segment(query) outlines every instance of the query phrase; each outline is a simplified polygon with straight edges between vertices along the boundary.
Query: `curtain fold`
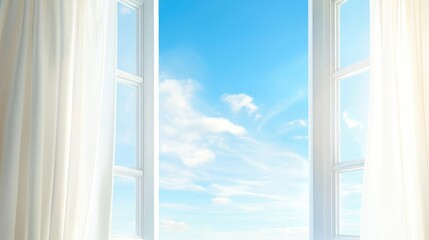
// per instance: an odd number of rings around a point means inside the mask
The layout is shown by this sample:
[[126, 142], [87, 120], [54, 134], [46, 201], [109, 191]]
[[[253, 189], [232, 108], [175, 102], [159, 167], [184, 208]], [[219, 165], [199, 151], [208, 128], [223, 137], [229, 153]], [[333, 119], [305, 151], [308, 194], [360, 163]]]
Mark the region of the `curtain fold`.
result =
[[429, 4], [427, 0], [371, 0], [371, 79], [368, 147], [364, 178], [361, 235], [361, 240], [429, 240], [429, 50]]
[[1, 0], [0, 5], [0, 239], [33, 239], [54, 240], [109, 239], [110, 227], [110, 204], [112, 185], [115, 88], [115, 56], [116, 40], [115, 20], [116, 2], [112, 0], [55, 0]]

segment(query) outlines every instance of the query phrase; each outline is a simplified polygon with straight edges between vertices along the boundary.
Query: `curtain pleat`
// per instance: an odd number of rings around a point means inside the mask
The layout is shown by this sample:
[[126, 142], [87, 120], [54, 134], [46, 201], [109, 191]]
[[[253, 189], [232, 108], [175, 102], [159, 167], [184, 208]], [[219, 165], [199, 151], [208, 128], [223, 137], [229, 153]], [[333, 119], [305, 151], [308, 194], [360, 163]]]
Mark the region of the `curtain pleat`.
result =
[[429, 94], [429, 54], [427, 50], [429, 46], [428, 32], [429, 12], [427, 0], [371, 0], [371, 71], [369, 127], [367, 159], [365, 165], [365, 171], [363, 193], [362, 225], [361, 240], [429, 240], [429, 104], [428, 100]]
[[112, 0], [59, 0], [55, 1], [47, 0], [3, 0], [0, 5], [0, 239], [70, 240], [93, 239], [109, 239], [110, 229], [110, 211], [112, 184], [115, 87], [115, 58], [116, 39], [115, 20], [116, 2]]

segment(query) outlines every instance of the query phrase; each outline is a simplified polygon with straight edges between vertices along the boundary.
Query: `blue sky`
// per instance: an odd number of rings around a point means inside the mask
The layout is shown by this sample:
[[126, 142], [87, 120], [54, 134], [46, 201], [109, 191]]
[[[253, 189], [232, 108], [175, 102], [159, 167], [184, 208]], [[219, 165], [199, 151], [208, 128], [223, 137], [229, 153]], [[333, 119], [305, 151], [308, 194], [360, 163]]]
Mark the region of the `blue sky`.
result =
[[307, 133], [307, 1], [272, 1], [264, 5], [257, 1], [238, 1], [160, 0], [160, 217], [160, 239], [164, 240], [259, 239], [308, 239], [308, 180]]
[[[255, 0], [160, 0], [160, 84], [159, 88], [160, 104], [160, 240], [240, 240], [302, 240], [309, 238], [309, 198], [308, 125], [308, 90], [307, 1], [271, 0], [263, 3]], [[341, 81], [339, 85], [340, 161], [364, 159], [368, 102], [362, 97], [367, 95], [369, 73], [365, 72]], [[340, 65], [344, 67], [368, 57], [368, 16], [364, 10], [356, 14], [355, 9], [368, 9], [368, 1], [350, 0], [341, 6]], [[117, 88], [116, 165], [135, 168], [137, 143], [135, 114], [138, 107], [137, 87], [120, 83]], [[356, 235], [359, 231], [362, 171], [339, 173], [340, 207], [340, 233]], [[135, 235], [136, 223], [136, 181], [132, 178], [116, 177], [113, 202], [112, 229], [113, 234]], [[118, 69], [137, 75], [136, 46], [136, 11], [119, 3], [118, 8]]]

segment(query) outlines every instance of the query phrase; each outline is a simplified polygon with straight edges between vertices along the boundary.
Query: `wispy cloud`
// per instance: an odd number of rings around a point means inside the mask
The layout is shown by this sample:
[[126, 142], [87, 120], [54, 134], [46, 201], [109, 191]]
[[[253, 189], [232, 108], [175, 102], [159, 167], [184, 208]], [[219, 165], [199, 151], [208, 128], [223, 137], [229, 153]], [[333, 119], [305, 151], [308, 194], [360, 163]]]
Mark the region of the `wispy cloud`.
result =
[[302, 119], [296, 119], [298, 120], [294, 120], [286, 122], [286, 126], [287, 125], [294, 127], [307, 127], [308, 124], [306, 120]]
[[[161, 81], [160, 90], [160, 150], [161, 154], [160, 173], [160, 189], [170, 194], [174, 191], [182, 191], [179, 198], [198, 196], [192, 199], [192, 206], [196, 208], [187, 210], [179, 201], [175, 203], [174, 198], [165, 199], [168, 203], [162, 203], [163, 219], [177, 219], [178, 215], [176, 211], [191, 211], [193, 216], [203, 210], [215, 219], [222, 219], [228, 221], [232, 219], [259, 219], [254, 222], [272, 222], [279, 212], [287, 215], [291, 222], [298, 224], [306, 224], [306, 214], [308, 202], [308, 161], [298, 153], [288, 150], [287, 146], [258, 138], [258, 134], [245, 129], [222, 116], [210, 116], [196, 105], [197, 90], [201, 87], [197, 82], [190, 80], [170, 80]], [[278, 240], [287, 238], [298, 239], [306, 233], [299, 233], [292, 228], [287, 229], [277, 225], [272, 228], [255, 231], [250, 239], [269, 239]], [[219, 239], [212, 236], [223, 236], [223, 232], [217, 231], [213, 232], [209, 230], [216, 221], [208, 221], [208, 227], [198, 234], [197, 223], [194, 218], [180, 218], [192, 226], [192, 231], [181, 232], [182, 239]], [[246, 239], [247, 233], [236, 231], [224, 232], [226, 239]], [[296, 119], [288, 122], [292, 127], [303, 128], [308, 123], [304, 120]], [[252, 112], [249, 108], [243, 107], [238, 111], [244, 111], [255, 116], [259, 108]], [[286, 109], [283, 107], [275, 108], [279, 111]], [[178, 237], [171, 235], [172, 239]], [[206, 218], [202, 215], [199, 219]]]
[[192, 206], [185, 204], [174, 203], [166, 202], [161, 202], [159, 205], [160, 208], [170, 209], [177, 210], [186, 211], [193, 210], [197, 209], [193, 206]]
[[296, 119], [294, 120], [293, 120], [285, 122], [279, 126], [277, 130], [277, 134], [281, 134], [280, 135], [284, 134], [289, 133], [292, 131], [302, 128], [306, 128], [308, 125], [308, 124], [307, 120], [301, 119]]
[[278, 227], [255, 227], [251, 229], [245, 230], [228, 231], [228, 230], [201, 229], [197, 231], [199, 237], [196, 237], [188, 235], [181, 237], [184, 238], [194, 240], [200, 239], [209, 240], [217, 240], [221, 239], [226, 240], [233, 240], [242, 239], [246, 240], [250, 239], [279, 240], [289, 239], [298, 240], [308, 240], [309, 232], [309, 228], [305, 226], [287, 227], [280, 226]]
[[191, 144], [187, 143], [173, 142], [165, 142], [161, 147], [160, 151], [164, 153], [171, 154], [179, 157], [186, 166], [195, 167], [209, 162], [215, 160], [215, 153], [211, 150], [207, 148], [201, 147]]
[[287, 199], [282, 196], [272, 194], [262, 193], [259, 191], [253, 191], [256, 190], [252, 187], [247, 186], [243, 184], [230, 185], [228, 186], [226, 185], [214, 184], [211, 186], [213, 193], [214, 191], [217, 195], [229, 197], [238, 196], [245, 196], [275, 200], [284, 201]]
[[221, 197], [217, 197], [212, 199], [212, 203], [215, 205], [227, 205], [231, 203], [231, 200], [229, 198]]
[[307, 140], [308, 138], [308, 136], [297, 135], [292, 137], [294, 138], [292, 139], [297, 140]]
[[180, 166], [166, 163], [160, 163], [160, 172], [162, 173], [162, 177], [160, 177], [160, 189], [177, 190], [190, 191], [199, 192], [203, 192], [207, 190], [201, 185], [195, 183], [196, 180], [200, 178], [197, 173], [187, 170], [189, 169], [181, 168]]
[[343, 119], [345, 123], [348, 128], [355, 128], [359, 126], [360, 126], [360, 122], [356, 120], [349, 117], [349, 113], [346, 111], [345, 110], [342, 114]]
[[234, 135], [242, 135], [246, 133], [246, 130], [242, 127], [234, 124], [228, 120], [224, 118], [204, 117], [206, 116], [190, 120], [188, 119], [186, 123], [184, 121], [183, 125], [196, 131], [201, 132], [223, 133], [226, 132], [230, 133]]
[[265, 125], [269, 122], [275, 117], [284, 112], [304, 97], [304, 93], [299, 91], [296, 95], [291, 98], [286, 99], [281, 102], [275, 106], [263, 117], [258, 126], [258, 131], [262, 130]]
[[187, 223], [179, 221], [162, 219], [160, 223], [160, 228], [167, 231], [184, 231], [189, 229], [190, 227]]
[[271, 231], [276, 233], [291, 234], [297, 234], [308, 233], [308, 227], [284, 227], [282, 228], [274, 228], [268, 229], [265, 231], [271, 232]]
[[258, 112], [258, 108], [259, 108], [254, 102], [254, 101], [253, 97], [243, 93], [239, 93], [241, 94], [225, 94], [221, 97], [222, 101], [228, 104], [233, 112], [237, 113], [241, 111], [241, 110], [245, 110], [250, 115], [254, 115], [257, 120], [263, 116]]
[[160, 82], [160, 103], [162, 114], [161, 119], [161, 135], [162, 133], [160, 148], [161, 153], [168, 154], [179, 157], [184, 164], [191, 167], [203, 165], [214, 160], [216, 157], [215, 153], [210, 149], [207, 139], [207, 134], [221, 134], [228, 133], [232, 135], [239, 136], [246, 134], [244, 127], [235, 124], [224, 118], [207, 116], [195, 109], [192, 105], [192, 101], [197, 83], [191, 80], [183, 80], [167, 79]]

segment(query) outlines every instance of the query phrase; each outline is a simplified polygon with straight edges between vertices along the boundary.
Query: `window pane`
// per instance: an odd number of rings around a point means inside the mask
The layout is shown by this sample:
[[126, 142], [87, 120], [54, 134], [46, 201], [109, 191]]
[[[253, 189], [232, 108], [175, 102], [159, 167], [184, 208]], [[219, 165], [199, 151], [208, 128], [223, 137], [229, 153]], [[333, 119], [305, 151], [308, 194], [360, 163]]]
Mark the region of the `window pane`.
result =
[[365, 153], [367, 130], [368, 104], [369, 88], [369, 72], [365, 72], [365, 73], [340, 81], [340, 111], [339, 115], [340, 119], [340, 161], [357, 160], [363, 160], [365, 157]]
[[137, 235], [136, 228], [136, 204], [136, 190], [137, 186], [135, 178], [115, 177], [114, 182], [114, 187], [112, 209], [112, 226], [111, 230], [113, 235]]
[[115, 164], [120, 166], [133, 167], [137, 167], [136, 161], [138, 129], [137, 120], [137, 114], [138, 88], [130, 86], [124, 84], [118, 83], [117, 86], [117, 96], [116, 119], [116, 137], [115, 160]]
[[353, 63], [369, 58], [369, 19], [370, 21], [369, 12], [369, 0], [349, 0], [341, 4], [339, 9], [340, 13], [339, 21], [340, 20], [339, 26], [340, 34], [339, 33], [340, 41], [340, 67], [344, 67]]
[[360, 235], [361, 203], [362, 192], [363, 174], [363, 170], [356, 170], [354, 171], [344, 172], [339, 175], [339, 214], [339, 235]]
[[132, 74], [137, 74], [137, 12], [136, 10], [118, 2], [117, 9], [117, 14], [118, 18], [117, 27], [117, 58], [117, 65], [118, 69], [128, 72]]

